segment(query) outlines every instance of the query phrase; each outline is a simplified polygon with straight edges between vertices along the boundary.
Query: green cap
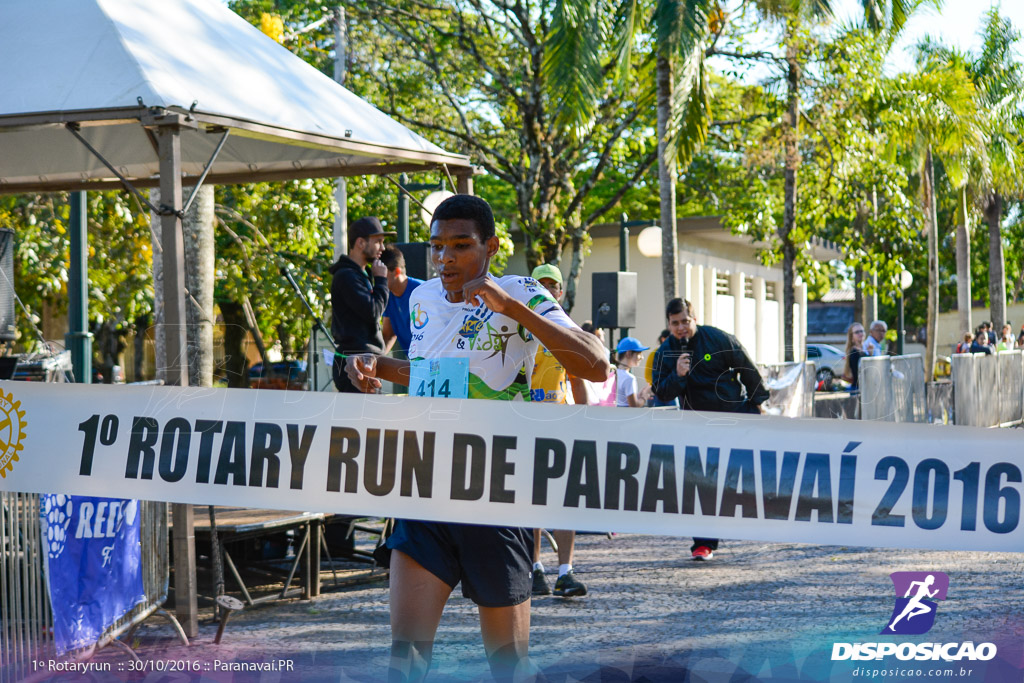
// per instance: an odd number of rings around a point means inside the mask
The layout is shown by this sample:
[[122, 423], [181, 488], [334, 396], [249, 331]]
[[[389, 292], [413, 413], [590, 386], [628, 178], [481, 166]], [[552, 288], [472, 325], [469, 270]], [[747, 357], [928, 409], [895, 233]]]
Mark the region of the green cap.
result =
[[558, 267], [550, 264], [543, 264], [536, 267], [533, 271], [531, 275], [532, 278], [538, 281], [545, 278], [553, 280], [559, 284], [563, 284], [563, 277]]

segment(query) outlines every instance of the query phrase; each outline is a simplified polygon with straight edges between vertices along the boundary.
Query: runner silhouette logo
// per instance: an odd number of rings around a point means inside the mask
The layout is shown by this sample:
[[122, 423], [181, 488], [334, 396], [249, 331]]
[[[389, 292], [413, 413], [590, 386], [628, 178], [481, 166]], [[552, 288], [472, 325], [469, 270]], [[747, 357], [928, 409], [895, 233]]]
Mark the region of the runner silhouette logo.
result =
[[938, 605], [937, 601], [946, 599], [950, 578], [943, 572], [895, 572], [889, 575], [893, 582], [896, 595], [894, 609], [887, 625], [880, 633], [885, 634], [919, 635], [927, 632], [933, 627]]

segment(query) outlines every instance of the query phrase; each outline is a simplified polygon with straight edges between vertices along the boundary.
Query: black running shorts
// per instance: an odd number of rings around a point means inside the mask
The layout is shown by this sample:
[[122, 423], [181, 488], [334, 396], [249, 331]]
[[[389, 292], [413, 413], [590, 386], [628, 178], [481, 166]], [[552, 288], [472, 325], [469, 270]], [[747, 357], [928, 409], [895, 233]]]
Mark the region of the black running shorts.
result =
[[532, 529], [402, 520], [398, 520], [386, 543], [389, 548], [405, 553], [433, 574], [453, 588], [461, 582], [463, 596], [484, 607], [504, 607], [517, 605], [531, 598], [533, 537]]

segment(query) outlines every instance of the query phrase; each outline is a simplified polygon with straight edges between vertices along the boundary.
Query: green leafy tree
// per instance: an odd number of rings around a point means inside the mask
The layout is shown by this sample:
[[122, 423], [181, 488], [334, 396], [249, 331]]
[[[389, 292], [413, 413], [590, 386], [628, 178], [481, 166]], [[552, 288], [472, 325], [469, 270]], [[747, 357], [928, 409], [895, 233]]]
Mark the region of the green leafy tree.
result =
[[940, 276], [938, 251], [940, 240], [938, 224], [936, 177], [936, 155], [945, 160], [945, 169], [954, 173], [953, 185], [959, 187], [964, 181], [963, 169], [960, 163], [964, 149], [983, 149], [983, 134], [975, 106], [975, 88], [968, 72], [960, 65], [927, 58], [917, 72], [902, 75], [896, 79], [892, 90], [886, 123], [892, 133], [892, 143], [905, 150], [913, 170], [919, 174], [921, 203], [927, 240], [928, 268], [928, 295], [926, 319], [926, 378], [930, 382], [936, 358]]
[[602, 46], [613, 46], [616, 79], [620, 85], [632, 77], [634, 53], [649, 61], [653, 55], [655, 67], [654, 81], [646, 84], [656, 98], [659, 214], [662, 227], [662, 265], [664, 297], [666, 301], [678, 295], [676, 216], [677, 212], [677, 169], [686, 167], [707, 137], [711, 114], [711, 78], [705, 63], [705, 51], [711, 35], [720, 30], [724, 15], [717, 0], [657, 0], [647, 3], [636, 0], [625, 0], [615, 5], [614, 21], [602, 21], [596, 15], [596, 5], [588, 0], [561, 0], [556, 4], [555, 21], [549, 38], [550, 58], [544, 66], [555, 91], [565, 103], [561, 115], [580, 128], [589, 128], [600, 113], [600, 86], [608, 67], [600, 58]]
[[[126, 192], [89, 192], [87, 200], [89, 303], [89, 321], [95, 336], [94, 351], [99, 355], [95, 365], [109, 380], [111, 370], [124, 346], [124, 338], [135, 326], [137, 321], [145, 321], [152, 312], [151, 255], [149, 217]], [[55, 319], [67, 316], [68, 272], [70, 265], [70, 244], [68, 232], [69, 207], [66, 193], [0, 197], [0, 223], [15, 230], [15, 291], [32, 318], [17, 310], [18, 328], [22, 347], [28, 349], [35, 347], [43, 313]]]
[[[820, 64], [804, 118], [811, 126], [811, 154], [807, 154], [806, 189], [799, 204], [802, 221], [810, 224], [804, 230], [837, 243], [845, 254], [844, 265], [854, 270], [859, 292], [890, 302], [899, 289], [900, 276], [919, 238], [920, 214], [910, 196], [910, 179], [889, 145], [885, 127], [881, 125], [882, 110], [890, 105], [887, 93], [892, 85], [882, 72], [892, 36], [872, 31], [865, 25], [842, 29], [833, 40], [822, 46], [815, 63]], [[868, 308], [871, 319], [879, 314], [872, 307]], [[800, 234], [805, 241], [809, 234]]]
[[[447, 148], [468, 154], [497, 184], [478, 179], [479, 194], [513, 210], [509, 218], [525, 237], [527, 263], [559, 263], [567, 246], [572, 256], [565, 306], [571, 309], [592, 225], [610, 212], [654, 164], [657, 149], [645, 140], [653, 136], [652, 97], [640, 84], [653, 78], [653, 59], [632, 66], [633, 79], [615, 81], [616, 56], [607, 45], [586, 42], [581, 26], [604, 25], [614, 20], [603, 4], [584, 3], [577, 13], [563, 13], [552, 3], [533, 1], [511, 5], [495, 0], [435, 3], [429, 6], [413, 2], [384, 3], [378, 0], [365, 0], [352, 6], [351, 88], [389, 114]], [[545, 68], [559, 50], [601, 64], [599, 79], [589, 84], [595, 116], [584, 125], [568, 114], [579, 100], [557, 94]], [[606, 199], [600, 205], [591, 200], [598, 195]]]
[[982, 50], [971, 63], [969, 71], [978, 93], [979, 108], [986, 123], [987, 142], [986, 150], [991, 169], [983, 201], [983, 211], [988, 225], [989, 247], [989, 294], [992, 322], [998, 330], [1006, 320], [1006, 277], [1002, 223], [1007, 195], [1019, 198], [1024, 188], [1021, 172], [1024, 161], [1024, 110], [1024, 69], [1015, 51], [1021, 34], [1009, 20], [1000, 16], [997, 8], [988, 11], [981, 33], [983, 40]]
[[330, 279], [326, 269], [332, 263], [334, 202], [332, 182], [324, 179], [307, 179], [278, 183], [264, 183], [218, 187], [215, 206], [216, 228], [216, 282], [214, 295], [227, 327], [225, 355], [227, 367], [222, 369], [230, 386], [244, 386], [246, 382], [242, 332], [250, 331], [261, 339], [266, 348], [278, 344], [284, 357], [302, 357], [313, 323], [304, 306], [281, 273], [281, 267], [289, 267], [314, 311], [324, 316]]

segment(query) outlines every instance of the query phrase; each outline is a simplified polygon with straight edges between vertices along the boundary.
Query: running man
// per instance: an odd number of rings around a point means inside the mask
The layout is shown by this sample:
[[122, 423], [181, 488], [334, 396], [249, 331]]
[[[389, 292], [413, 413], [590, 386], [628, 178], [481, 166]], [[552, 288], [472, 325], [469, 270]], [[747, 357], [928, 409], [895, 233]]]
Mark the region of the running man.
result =
[[[370, 354], [348, 358], [346, 369], [351, 382], [368, 393], [380, 388], [382, 379], [410, 387], [410, 395], [418, 394], [425, 365], [449, 381], [434, 382], [435, 395], [506, 400], [530, 399], [530, 378], [539, 343], [549, 350], [572, 375], [598, 381], [608, 376], [609, 364], [598, 339], [577, 327], [543, 287], [531, 278], [515, 276], [490, 277], [487, 269], [499, 246], [490, 206], [480, 198], [458, 194], [442, 202], [433, 215], [430, 236], [430, 255], [439, 276], [416, 289], [411, 298], [411, 315], [417, 316], [407, 361]], [[461, 580], [464, 595], [478, 605], [482, 637], [492, 675], [499, 681], [511, 681], [518, 666], [521, 675], [528, 666], [532, 553], [532, 529], [399, 520], [386, 545], [392, 550], [390, 589], [392, 644], [389, 681], [421, 681], [429, 670], [434, 639], [447, 598]]]
[[[532, 401], [560, 404], [577, 403], [575, 393], [582, 382], [569, 377], [561, 363], [545, 347], [539, 347], [531, 380]], [[587, 594], [586, 585], [577, 578], [573, 568], [575, 530], [551, 530], [556, 545], [559, 565], [553, 594], [559, 597], [581, 597]], [[531, 277], [544, 287], [560, 305], [564, 293], [562, 275], [558, 267], [551, 264], [541, 264], [532, 271]], [[545, 577], [545, 568], [540, 558], [542, 529], [534, 529], [532, 595], [544, 596], [552, 593]], [[581, 395], [579, 402], [585, 403], [585, 396]]]
[[909, 601], [902, 612], [892, 621], [888, 627], [891, 631], [895, 632], [894, 625], [906, 616], [907, 621], [916, 616], [931, 613], [932, 607], [921, 602], [924, 598], [935, 597], [939, 592], [938, 587], [932, 593], [927, 589], [935, 583], [935, 575], [929, 574], [924, 581], [917, 581], [911, 582], [906, 593], [903, 597], [909, 598], [917, 585], [917, 592]]

